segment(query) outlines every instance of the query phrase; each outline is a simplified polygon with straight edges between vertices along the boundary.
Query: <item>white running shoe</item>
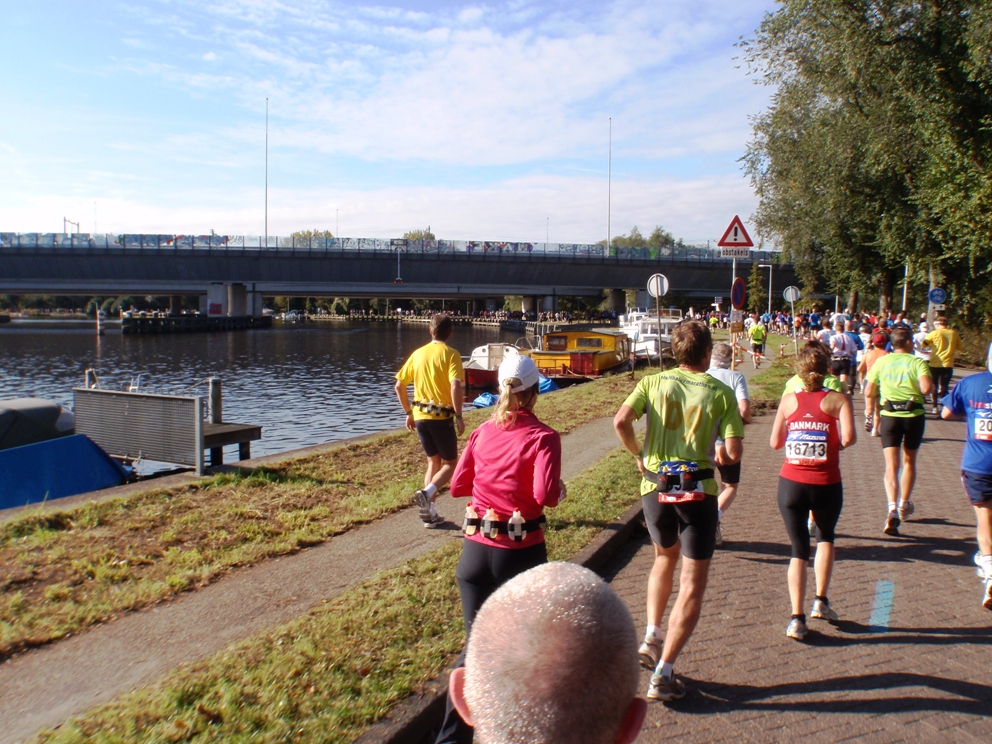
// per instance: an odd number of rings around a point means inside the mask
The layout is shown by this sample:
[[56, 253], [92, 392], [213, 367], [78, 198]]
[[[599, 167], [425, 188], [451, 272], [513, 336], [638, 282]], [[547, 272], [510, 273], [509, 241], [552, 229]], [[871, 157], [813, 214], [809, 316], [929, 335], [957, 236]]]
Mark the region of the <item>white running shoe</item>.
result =
[[888, 514], [883, 531], [884, 534], [892, 536], [899, 536], [899, 526], [901, 521], [898, 514], [898, 510], [891, 510]]
[[974, 562], [976, 566], [976, 574], [983, 582], [985, 579], [984, 570], [982, 566], [981, 559], [981, 555], [980, 551], [976, 551], [973, 558]]
[[810, 535], [815, 539], [816, 529], [816, 523], [814, 517], [810, 516], [807, 524]]
[[992, 577], [990, 577], [986, 579], [985, 578], [983, 603], [983, 607], [989, 610], [992, 610]]
[[655, 700], [666, 702], [683, 698], [686, 693], [686, 689], [683, 683], [673, 675], [669, 680], [660, 675], [656, 674], [651, 677], [649, 688], [646, 697], [650, 700]]
[[723, 543], [723, 537], [722, 524], [719, 519], [716, 527], [715, 538], [715, 547], [721, 547]]
[[436, 510], [434, 509], [432, 499], [422, 490], [416, 490], [414, 494], [414, 503], [418, 506], [420, 519], [426, 524], [432, 520], [433, 514], [436, 514]]
[[807, 633], [807, 625], [799, 618], [793, 618], [789, 624], [786, 631], [786, 635], [790, 638], [798, 640], [803, 640]]
[[432, 529], [437, 527], [445, 522], [444, 518], [438, 513], [434, 511], [429, 520], [423, 523], [425, 528]]
[[909, 517], [913, 515], [915, 511], [915, 504], [910, 500], [903, 505], [901, 504], [898, 508], [898, 515], [901, 521], [906, 521]]
[[654, 671], [661, 657], [663, 643], [661, 639], [653, 636], [644, 639], [638, 650], [638, 655], [641, 666], [647, 669]]
[[815, 598], [810, 615], [814, 619], [821, 619], [836, 625], [839, 621], [839, 617], [835, 611], [830, 607], [829, 603]]

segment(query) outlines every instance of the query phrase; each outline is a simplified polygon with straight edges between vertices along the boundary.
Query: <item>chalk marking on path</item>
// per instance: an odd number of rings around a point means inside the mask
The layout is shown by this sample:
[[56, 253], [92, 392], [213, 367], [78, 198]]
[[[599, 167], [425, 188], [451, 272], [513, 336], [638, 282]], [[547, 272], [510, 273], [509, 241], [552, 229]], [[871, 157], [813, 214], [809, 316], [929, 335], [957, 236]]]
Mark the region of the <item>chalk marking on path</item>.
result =
[[869, 633], [887, 633], [894, 592], [894, 583], [880, 579], [876, 584], [872, 611], [868, 621]]

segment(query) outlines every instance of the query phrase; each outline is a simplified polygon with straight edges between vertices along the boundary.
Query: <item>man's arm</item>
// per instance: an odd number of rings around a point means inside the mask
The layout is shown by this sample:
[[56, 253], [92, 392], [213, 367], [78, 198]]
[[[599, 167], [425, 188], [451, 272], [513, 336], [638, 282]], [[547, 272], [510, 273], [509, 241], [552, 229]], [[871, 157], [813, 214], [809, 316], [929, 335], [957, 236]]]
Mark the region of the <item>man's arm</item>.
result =
[[963, 414], [959, 414], [955, 413], [952, 409], [945, 405], [943, 406], [940, 414], [942, 419], [947, 420], [962, 420], [967, 417]]
[[456, 427], [458, 435], [464, 434], [465, 426], [462, 417], [462, 408], [464, 401], [464, 389], [461, 379], [455, 379], [450, 382], [451, 390], [451, 395], [455, 416]]
[[750, 403], [747, 398], [738, 399], [738, 406], [742, 419], [745, 424], [750, 424], [752, 421], [752, 417]]
[[920, 391], [925, 397], [933, 392], [934, 388], [933, 378], [928, 375], [919, 377]]
[[643, 473], [644, 467], [641, 455], [641, 448], [634, 431], [634, 423], [638, 417], [634, 409], [626, 405], [622, 405], [614, 418], [614, 428], [622, 444], [629, 452], [635, 456], [638, 470]]
[[415, 431], [411, 404], [409, 398], [407, 386], [408, 385], [398, 379], [394, 387], [397, 396], [404, 410], [408, 414], [405, 425], [408, 430]]
[[743, 441], [741, 437], [731, 437], [724, 440], [724, 445], [727, 453], [727, 457], [725, 462], [718, 464], [725, 465], [733, 465], [741, 461], [743, 450]]

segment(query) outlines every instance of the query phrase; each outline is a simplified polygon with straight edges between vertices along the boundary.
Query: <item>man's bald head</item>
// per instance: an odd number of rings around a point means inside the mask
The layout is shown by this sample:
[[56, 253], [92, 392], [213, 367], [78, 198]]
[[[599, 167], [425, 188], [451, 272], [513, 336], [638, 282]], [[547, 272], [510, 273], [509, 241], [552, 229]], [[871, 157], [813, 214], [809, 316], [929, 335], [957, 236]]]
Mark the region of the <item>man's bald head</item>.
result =
[[636, 718], [635, 737], [643, 716], [643, 700], [635, 703], [639, 677], [636, 631], [630, 612], [613, 590], [594, 573], [573, 563], [549, 563], [527, 571], [506, 583], [488, 599], [474, 621], [466, 655], [463, 696], [474, 726], [477, 740], [485, 744], [506, 744], [523, 741], [562, 744], [606, 744], [629, 740], [625, 734]]

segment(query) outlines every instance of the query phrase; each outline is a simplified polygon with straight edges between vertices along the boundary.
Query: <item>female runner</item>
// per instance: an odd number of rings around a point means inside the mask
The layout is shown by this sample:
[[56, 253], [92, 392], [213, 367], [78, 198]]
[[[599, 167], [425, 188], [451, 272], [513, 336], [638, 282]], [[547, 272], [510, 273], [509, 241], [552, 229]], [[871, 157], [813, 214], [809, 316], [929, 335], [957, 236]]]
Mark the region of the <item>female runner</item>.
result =
[[807, 632], [804, 604], [810, 548], [810, 529], [807, 522], [811, 512], [817, 531], [817, 546], [814, 568], [817, 591], [810, 617], [836, 623], [839, 617], [829, 604], [827, 593], [834, 562], [834, 531], [844, 502], [838, 452], [856, 442], [852, 404], [847, 396], [822, 387], [829, 368], [829, 361], [819, 344], [809, 343], [798, 354], [796, 369], [804, 384], [804, 390], [787, 394], [781, 400], [770, 439], [772, 449], [786, 448], [786, 459], [780, 473], [778, 496], [779, 505], [792, 545], [792, 556], [788, 572], [788, 581], [793, 615], [786, 631], [787, 637], [802, 640]]
[[[473, 431], [455, 470], [450, 487], [452, 497], [470, 497], [463, 528], [465, 532], [462, 555], [456, 572], [461, 598], [467, 639], [476, 615], [487, 598], [501, 585], [518, 574], [547, 561], [543, 527], [545, 507], [554, 507], [564, 499], [566, 492], [561, 478], [561, 441], [558, 433], [538, 420], [533, 411], [539, 392], [539, 373], [533, 360], [523, 355], [505, 358], [498, 370], [500, 393], [492, 418]], [[460, 719], [449, 698], [445, 719], [436, 743], [472, 742], [472, 729]], [[456, 664], [463, 665], [464, 652]]]

